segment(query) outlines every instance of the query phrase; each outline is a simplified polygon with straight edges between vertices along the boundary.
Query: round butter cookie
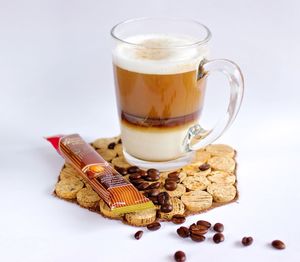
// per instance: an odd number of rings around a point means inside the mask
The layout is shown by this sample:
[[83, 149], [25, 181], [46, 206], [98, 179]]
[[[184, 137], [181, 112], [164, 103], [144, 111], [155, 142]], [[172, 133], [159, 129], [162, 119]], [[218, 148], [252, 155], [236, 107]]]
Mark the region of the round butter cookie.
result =
[[213, 197], [208, 193], [205, 191], [199, 190], [194, 191], [188, 192], [182, 195], [181, 199], [187, 209], [191, 211], [196, 212], [208, 209], [209, 208], [212, 206]]
[[56, 184], [55, 189], [56, 195], [61, 198], [66, 199], [75, 199], [77, 194], [79, 190], [83, 188], [84, 184], [82, 181], [77, 178], [74, 177], [74, 178], [65, 179], [61, 180]]
[[213, 156], [224, 156], [228, 157], [233, 158], [235, 154], [235, 150], [231, 147], [227, 145], [223, 144], [213, 144], [209, 145], [205, 148], [207, 152], [208, 152]]
[[122, 215], [113, 213], [107, 204], [101, 199], [100, 198], [99, 205], [100, 213], [105, 217], [113, 219], [122, 219]]
[[77, 193], [76, 198], [77, 196], [77, 201], [81, 207], [89, 208], [96, 207], [100, 199], [99, 195], [96, 192], [90, 188], [89, 188], [85, 187], [87, 188], [83, 188]]
[[237, 192], [235, 187], [232, 185], [230, 185], [213, 183], [212, 184], [208, 186], [207, 191], [212, 195], [215, 202], [222, 203], [228, 202], [232, 201], [235, 197]]
[[212, 158], [208, 160], [208, 164], [210, 165], [213, 170], [217, 170], [224, 171], [231, 173], [234, 172], [235, 168], [235, 161], [231, 158], [227, 157], [215, 156], [217, 157], [212, 157]]
[[184, 214], [185, 210], [184, 204], [183, 203], [180, 199], [175, 197], [171, 197], [170, 199], [170, 203], [173, 207], [172, 211], [168, 213], [166, 213], [159, 211], [158, 216], [162, 219], [171, 220], [174, 215], [179, 214], [181, 215]]
[[207, 175], [208, 180], [209, 180], [214, 183], [221, 184], [234, 184], [236, 179], [235, 175], [233, 175], [230, 173], [223, 171], [213, 171], [208, 177]]
[[154, 208], [150, 208], [152, 209], [148, 209], [140, 211], [129, 213], [125, 214], [125, 220], [130, 224], [136, 226], [145, 226], [152, 223], [156, 220], [156, 209]]
[[210, 183], [211, 183], [206, 177], [206, 176], [199, 175], [197, 176], [189, 176], [183, 180], [182, 184], [189, 190], [191, 191], [196, 190], [205, 190]]

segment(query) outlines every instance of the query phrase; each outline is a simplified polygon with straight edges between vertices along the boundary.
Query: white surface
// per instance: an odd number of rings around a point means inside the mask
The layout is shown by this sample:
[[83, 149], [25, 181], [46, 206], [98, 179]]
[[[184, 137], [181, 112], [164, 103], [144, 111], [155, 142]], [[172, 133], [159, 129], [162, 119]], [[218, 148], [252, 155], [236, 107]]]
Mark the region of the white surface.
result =
[[[299, 163], [300, 144], [298, 136], [300, 132], [299, 114], [300, 22], [298, 1], [186, 1], [162, 0], [142, 1], [52, 1], [2, 1], [0, 3], [0, 122], [0, 172], [1, 176], [0, 219], [0, 261], [172, 261], [172, 254], [179, 249], [185, 251], [189, 261], [297, 261], [300, 255], [299, 222], [299, 190], [300, 186]], [[240, 64], [245, 76], [246, 90], [244, 102], [240, 114], [231, 129], [218, 141], [233, 145], [238, 151], [238, 173], [240, 197], [239, 203], [220, 208], [188, 219], [186, 225], [203, 218], [213, 222], [222, 221], [225, 226], [226, 241], [218, 245], [212, 244], [210, 239], [202, 244], [178, 238], [175, 233], [177, 226], [164, 223], [158, 232], [146, 232], [141, 240], [137, 241], [132, 238], [137, 229], [110, 220], [50, 196], [63, 161], [42, 137], [58, 133], [78, 132], [88, 140], [104, 136], [115, 135], [119, 132], [115, 105], [110, 50], [110, 40], [109, 29], [116, 23], [127, 18], [148, 15], [162, 15], [188, 17], [200, 20], [212, 30], [212, 57], [230, 58]], [[277, 238], [284, 240], [288, 248], [283, 251], [272, 250], [267, 243]], [[212, 84], [220, 82], [212, 79], [210, 93], [215, 94], [214, 101], [208, 102], [222, 104], [224, 96]], [[255, 244], [245, 249], [236, 243], [245, 235], [253, 235]], [[206, 115], [212, 118], [215, 111], [206, 110]], [[216, 77], [223, 84], [223, 78]]]

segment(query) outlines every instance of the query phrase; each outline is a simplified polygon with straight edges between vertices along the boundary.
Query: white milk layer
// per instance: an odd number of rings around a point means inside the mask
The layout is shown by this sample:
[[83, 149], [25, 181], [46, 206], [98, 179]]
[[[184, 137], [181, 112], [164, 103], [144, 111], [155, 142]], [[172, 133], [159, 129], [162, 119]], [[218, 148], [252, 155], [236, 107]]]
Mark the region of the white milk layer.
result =
[[185, 36], [157, 35], [150, 35], [139, 35], [128, 37], [125, 41], [132, 44], [118, 43], [117, 44], [113, 51], [113, 60], [114, 64], [129, 71], [137, 72], [147, 74], [174, 74], [197, 70], [200, 62], [210, 54], [207, 45], [196, 45], [197, 39]]
[[150, 161], [166, 161], [170, 160], [175, 159], [181, 156], [185, 153], [185, 146], [183, 142], [188, 132], [189, 127], [193, 125], [188, 126], [186, 125], [181, 127], [160, 129], [161, 128], [150, 128], [147, 132], [147, 128], [135, 128], [126, 124], [121, 123], [121, 129], [122, 143], [126, 152], [135, 157], [143, 160]]

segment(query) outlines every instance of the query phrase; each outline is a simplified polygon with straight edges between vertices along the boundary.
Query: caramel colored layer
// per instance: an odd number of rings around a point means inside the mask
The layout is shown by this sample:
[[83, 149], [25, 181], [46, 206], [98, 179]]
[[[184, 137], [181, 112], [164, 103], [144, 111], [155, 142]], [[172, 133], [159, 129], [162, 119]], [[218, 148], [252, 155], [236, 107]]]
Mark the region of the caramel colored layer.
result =
[[205, 77], [197, 80], [197, 70], [182, 73], [161, 75], [157, 74], [144, 74], [126, 70], [117, 66], [114, 66], [114, 71], [116, 87], [117, 101], [120, 113], [124, 114], [124, 111], [127, 116], [134, 116], [146, 119], [161, 121], [161, 119], [176, 119], [183, 116], [189, 116], [200, 111], [202, 107], [206, 82]]

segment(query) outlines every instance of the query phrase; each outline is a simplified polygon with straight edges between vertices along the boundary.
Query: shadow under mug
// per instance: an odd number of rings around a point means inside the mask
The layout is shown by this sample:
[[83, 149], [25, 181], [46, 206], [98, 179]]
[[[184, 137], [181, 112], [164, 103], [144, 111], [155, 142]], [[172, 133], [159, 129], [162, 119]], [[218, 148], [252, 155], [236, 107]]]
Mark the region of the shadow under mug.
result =
[[[229, 60], [221, 59], [209, 60], [209, 42], [211, 34], [208, 28], [201, 23], [191, 20], [164, 18], [139, 18], [125, 21], [114, 26], [111, 31], [114, 43], [112, 53], [117, 103], [119, 115], [124, 156], [129, 163], [145, 169], [154, 168], [164, 171], [176, 169], [187, 164], [192, 160], [194, 151], [199, 149], [211, 143], [221, 136], [227, 128], [231, 125], [239, 110], [243, 96], [244, 86], [242, 73], [237, 65]], [[224, 73], [229, 81], [230, 95], [227, 110], [212, 129], [207, 129], [201, 126], [200, 115], [203, 107], [207, 77], [212, 73], [217, 71]]]

